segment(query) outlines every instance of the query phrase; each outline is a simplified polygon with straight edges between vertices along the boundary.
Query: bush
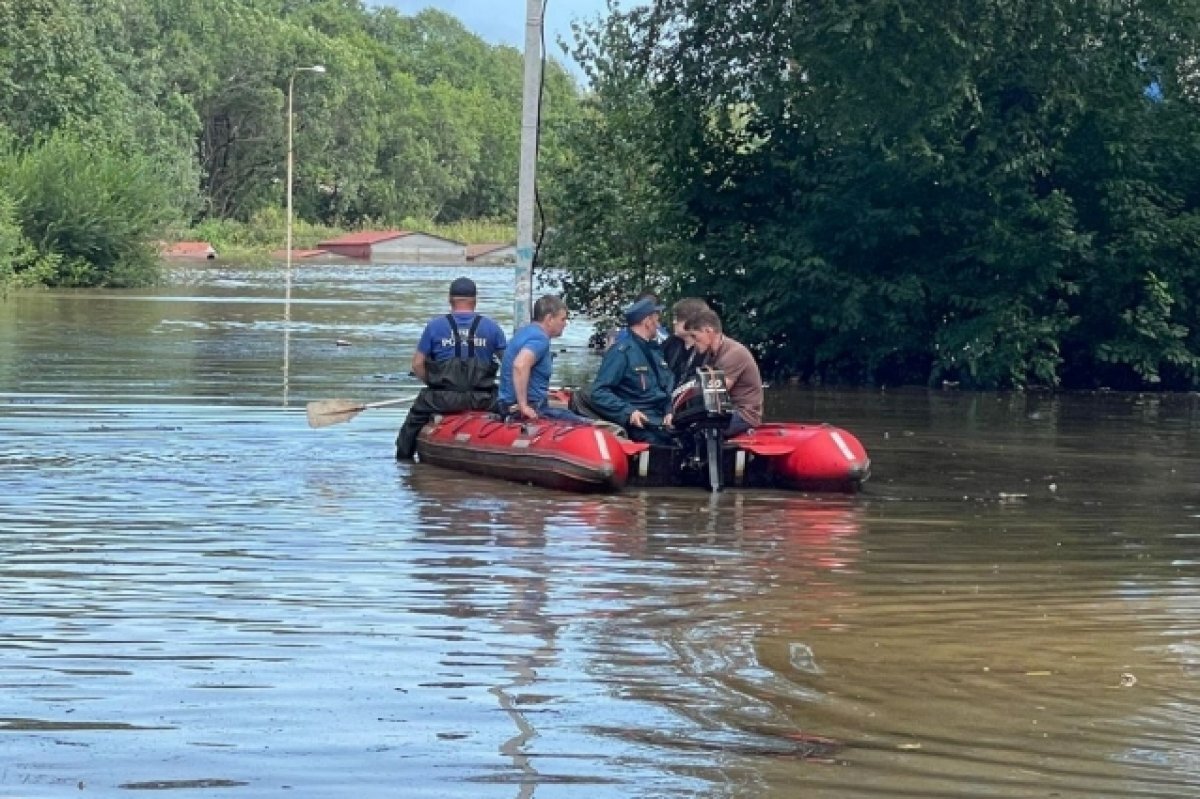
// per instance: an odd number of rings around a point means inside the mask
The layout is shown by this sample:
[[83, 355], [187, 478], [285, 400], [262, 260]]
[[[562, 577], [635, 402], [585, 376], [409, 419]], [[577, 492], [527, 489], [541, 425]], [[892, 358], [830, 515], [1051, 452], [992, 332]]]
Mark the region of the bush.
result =
[[123, 151], [114, 145], [92, 140], [85, 142], [74, 134], [59, 132], [24, 150], [8, 141], [0, 152], [0, 182], [7, 187], [15, 204], [12, 210], [25, 238], [31, 243], [41, 264], [37, 280], [48, 285], [89, 287], [149, 285], [159, 277], [159, 260], [154, 241], [174, 212], [169, 187], [146, 156]]
[[55, 259], [40, 256], [24, 234], [16, 218], [15, 203], [7, 194], [0, 192], [0, 295], [13, 287], [31, 286], [45, 281], [53, 276], [57, 263]]

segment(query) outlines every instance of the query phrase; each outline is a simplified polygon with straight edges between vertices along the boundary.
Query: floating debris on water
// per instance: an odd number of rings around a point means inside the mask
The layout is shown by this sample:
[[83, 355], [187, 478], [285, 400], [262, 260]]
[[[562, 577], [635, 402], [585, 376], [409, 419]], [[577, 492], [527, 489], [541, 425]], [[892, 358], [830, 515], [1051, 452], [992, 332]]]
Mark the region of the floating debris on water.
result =
[[789, 659], [792, 666], [798, 670], [811, 674], [823, 674], [823, 669], [816, 663], [815, 654], [811, 647], [804, 643], [796, 642], [789, 645]]

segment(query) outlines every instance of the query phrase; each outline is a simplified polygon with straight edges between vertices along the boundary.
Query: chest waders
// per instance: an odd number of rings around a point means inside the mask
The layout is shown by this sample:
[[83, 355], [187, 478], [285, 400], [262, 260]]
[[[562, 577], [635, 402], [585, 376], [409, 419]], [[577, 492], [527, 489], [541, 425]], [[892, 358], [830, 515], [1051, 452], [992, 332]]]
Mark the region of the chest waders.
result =
[[496, 384], [495, 380], [498, 368], [494, 358], [482, 359], [476, 357], [476, 332], [483, 317], [477, 314], [473, 319], [465, 339], [451, 313], [446, 316], [455, 342], [454, 357], [440, 361], [429, 361], [426, 366], [428, 387], [435, 390], [465, 392], [494, 391]]
[[498, 365], [493, 357], [482, 359], [476, 356], [475, 336], [483, 316], [475, 315], [464, 342], [462, 333], [452, 315], [446, 314], [455, 342], [454, 356], [441, 361], [426, 360], [426, 388], [422, 389], [413, 403], [397, 437], [396, 456], [398, 460], [411, 459], [416, 451], [421, 428], [436, 416], [473, 410], [488, 410], [494, 402]]

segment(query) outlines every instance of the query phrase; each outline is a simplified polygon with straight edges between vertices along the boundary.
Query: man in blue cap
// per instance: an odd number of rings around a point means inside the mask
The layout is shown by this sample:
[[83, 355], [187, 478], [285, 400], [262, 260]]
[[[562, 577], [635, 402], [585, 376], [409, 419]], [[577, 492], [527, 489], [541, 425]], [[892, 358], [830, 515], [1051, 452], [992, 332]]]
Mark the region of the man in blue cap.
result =
[[506, 347], [506, 336], [494, 321], [476, 312], [477, 286], [468, 277], [459, 277], [452, 282], [449, 289], [450, 313], [435, 317], [426, 325], [412, 359], [412, 372], [426, 384], [413, 403], [396, 440], [396, 460], [413, 459], [420, 429], [437, 414], [489, 409], [494, 402], [499, 361]]
[[674, 443], [669, 431], [671, 420], [670, 412], [674, 377], [664, 358], [657, 338], [662, 308], [654, 299], [647, 297], [638, 300], [623, 310], [628, 332], [607, 351], [588, 394], [589, 407], [606, 420], [620, 425], [628, 431], [631, 439], [669, 446]]
[[[628, 340], [630, 333], [627, 327], [623, 327], [611, 334], [611, 340], [607, 346], [611, 346]], [[633, 303], [637, 303], [647, 299], [656, 305], [659, 303], [657, 295], [652, 291], [643, 291], [634, 298]], [[655, 333], [655, 337], [660, 345], [664, 345], [671, 334], [660, 322], [659, 326]]]

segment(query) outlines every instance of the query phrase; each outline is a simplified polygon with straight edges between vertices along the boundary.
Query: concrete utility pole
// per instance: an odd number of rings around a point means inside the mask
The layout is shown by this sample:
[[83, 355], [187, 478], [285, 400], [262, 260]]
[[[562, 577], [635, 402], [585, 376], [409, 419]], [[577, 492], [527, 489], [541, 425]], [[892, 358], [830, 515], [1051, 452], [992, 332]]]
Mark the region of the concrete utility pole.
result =
[[532, 279], [534, 248], [534, 213], [542, 67], [542, 28], [543, 0], [527, 0], [527, 18], [524, 57], [524, 78], [517, 225], [517, 263], [515, 269], [514, 315], [514, 331], [530, 321], [533, 288]]

